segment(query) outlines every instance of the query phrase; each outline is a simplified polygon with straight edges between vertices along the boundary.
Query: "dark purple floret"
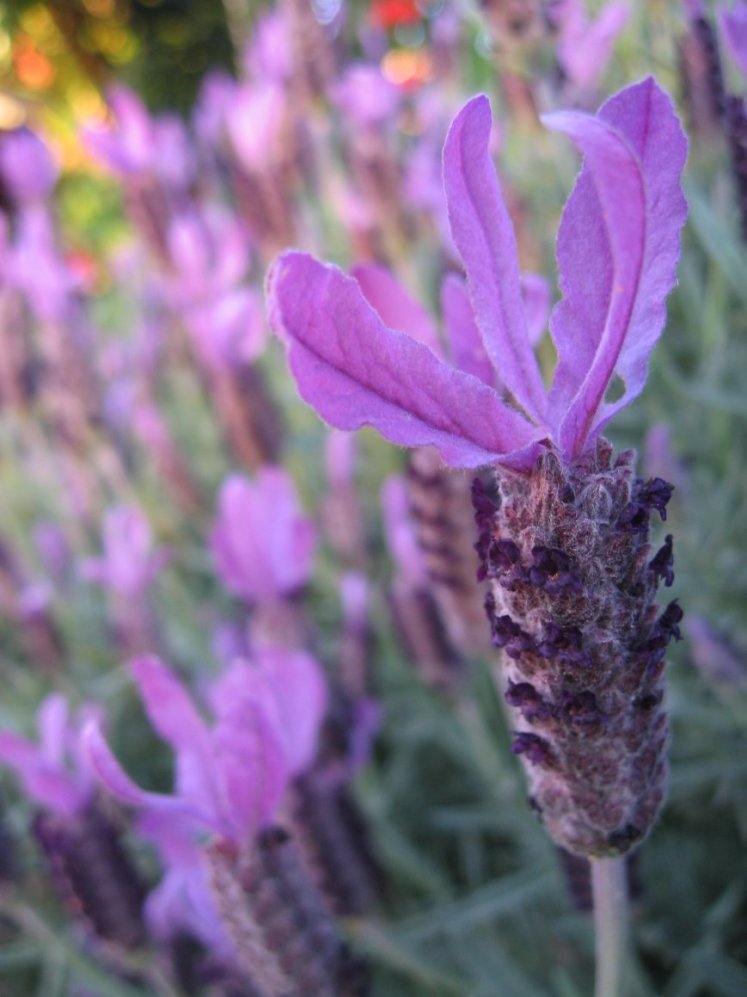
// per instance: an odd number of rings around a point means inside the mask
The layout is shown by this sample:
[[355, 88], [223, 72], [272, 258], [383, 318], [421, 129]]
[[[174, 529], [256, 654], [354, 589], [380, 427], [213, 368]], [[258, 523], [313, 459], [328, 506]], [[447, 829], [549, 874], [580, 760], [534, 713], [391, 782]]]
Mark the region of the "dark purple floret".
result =
[[575, 664], [590, 665], [592, 661], [590, 653], [582, 649], [583, 637], [580, 629], [576, 626], [561, 627], [550, 621], [546, 626], [542, 641], [534, 648], [540, 656], [551, 660], [556, 659], [562, 664]]
[[582, 587], [579, 578], [571, 569], [571, 561], [568, 555], [560, 549], [537, 545], [532, 548], [532, 555], [533, 563], [528, 572], [529, 581], [534, 585], [544, 589], [550, 593], [558, 592], [569, 589], [576, 592]]
[[561, 701], [561, 710], [563, 718], [576, 725], [583, 726], [591, 726], [600, 724], [609, 718], [598, 708], [596, 697], [589, 689], [576, 694], [565, 693]]
[[520, 551], [516, 543], [511, 540], [501, 540], [493, 542], [489, 554], [492, 568], [499, 572], [511, 570], [520, 560]]
[[491, 601], [493, 609], [495, 604], [492, 600], [492, 593], [488, 593], [486, 600], [486, 607], [491, 619], [492, 641], [493, 645], [504, 649], [510, 658], [518, 658], [523, 652], [533, 648], [533, 641], [529, 634], [525, 633], [508, 615], [497, 617], [491, 613]]
[[674, 581], [673, 560], [673, 538], [671, 534], [666, 536], [664, 545], [660, 549], [651, 561], [649, 566], [656, 577], [662, 579], [666, 587], [670, 587]]
[[666, 520], [666, 506], [673, 492], [673, 486], [660, 478], [652, 478], [644, 482], [639, 478], [636, 483], [636, 490], [633, 498], [625, 507], [622, 512], [619, 523], [620, 527], [635, 532], [646, 533], [649, 526], [651, 508], [659, 511], [662, 521]]
[[663, 699], [663, 690], [659, 689], [654, 692], [640, 695], [634, 699], [634, 706], [638, 709], [645, 712], [651, 711], [659, 705]]
[[526, 732], [516, 732], [511, 747], [512, 754], [522, 755], [529, 761], [538, 765], [548, 765], [552, 759], [552, 753], [548, 742], [537, 735]]
[[659, 512], [662, 521], [666, 521], [666, 507], [672, 495], [674, 489], [672, 485], [660, 478], [657, 477], [649, 479], [639, 487], [638, 498], [640, 503]]
[[676, 641], [681, 639], [681, 632], [678, 625], [681, 621], [683, 617], [683, 611], [679, 605], [678, 600], [673, 600], [667, 606], [657, 622], [657, 625], [660, 630], [668, 635], [667, 640], [673, 637]]
[[498, 508], [497, 503], [488, 495], [486, 486], [481, 478], [477, 477], [473, 480], [471, 491], [473, 505], [475, 512], [475, 519], [478, 529], [491, 529], [494, 515]]
[[649, 521], [649, 512], [647, 508], [636, 501], [632, 501], [625, 506], [620, 517], [619, 524], [622, 529], [626, 529], [632, 532], [644, 534], [648, 533]]
[[478, 552], [485, 566], [486, 576], [499, 582], [503, 587], [511, 590], [515, 588], [517, 582], [527, 581], [527, 572], [521, 563], [521, 552], [516, 543], [511, 540], [503, 540], [491, 539], [484, 548], [478, 548]]
[[523, 716], [529, 722], [547, 719], [551, 716], [550, 707], [545, 702], [532, 684], [527, 682], [514, 683], [509, 681], [505, 697], [507, 703], [521, 710]]

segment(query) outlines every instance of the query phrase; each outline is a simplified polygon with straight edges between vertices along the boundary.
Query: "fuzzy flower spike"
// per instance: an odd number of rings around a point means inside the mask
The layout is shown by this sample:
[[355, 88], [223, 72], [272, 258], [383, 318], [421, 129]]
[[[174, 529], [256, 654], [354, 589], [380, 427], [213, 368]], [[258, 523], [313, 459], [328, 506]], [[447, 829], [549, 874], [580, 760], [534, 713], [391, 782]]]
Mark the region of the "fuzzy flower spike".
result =
[[[492, 114], [485, 96], [474, 97], [453, 121], [444, 149], [444, 180], [453, 240], [464, 265], [472, 311], [486, 362], [495, 367], [507, 401], [487, 381], [443, 361], [425, 345], [385, 325], [352, 278], [307, 256], [289, 251], [276, 262], [268, 280], [271, 322], [285, 343], [301, 395], [332, 425], [350, 431], [368, 423], [398, 445], [435, 447], [448, 465], [464, 468], [495, 467], [498, 503], [477, 488], [474, 495], [483, 575], [492, 581], [487, 603], [494, 644], [503, 649], [506, 696], [517, 724], [513, 748], [527, 766], [532, 800], [555, 841], [578, 854], [600, 857], [624, 853], [650, 828], [664, 795], [666, 718], [661, 709], [663, 652], [682, 614], [675, 602], [659, 613], [653, 603], [657, 584], [673, 580], [671, 537], [654, 557], [647, 542], [650, 510], [664, 514], [671, 487], [659, 480], [636, 479], [632, 452], [616, 457], [600, 434], [611, 417], [643, 390], [649, 356], [665, 322], [665, 298], [673, 286], [686, 207], [679, 184], [687, 143], [668, 96], [650, 78], [613, 96], [596, 115], [566, 111], [545, 116], [545, 125], [569, 135], [585, 156], [584, 166], [563, 213], [556, 247], [562, 296], [549, 322], [559, 359], [550, 391], [546, 390], [530, 342], [522, 300], [515, 237], [488, 150]], [[605, 396], [614, 377], [624, 382], [623, 394], [612, 402]]]

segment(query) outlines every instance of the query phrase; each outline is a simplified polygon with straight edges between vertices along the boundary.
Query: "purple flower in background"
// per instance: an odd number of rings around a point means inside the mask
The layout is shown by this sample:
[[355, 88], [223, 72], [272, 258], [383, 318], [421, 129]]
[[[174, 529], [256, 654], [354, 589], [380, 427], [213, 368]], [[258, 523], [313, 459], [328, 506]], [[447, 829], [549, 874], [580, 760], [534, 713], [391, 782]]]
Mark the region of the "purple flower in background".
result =
[[84, 704], [73, 719], [64, 696], [56, 693], [45, 698], [37, 714], [39, 744], [9, 732], [0, 732], [0, 761], [16, 771], [28, 797], [38, 806], [32, 822], [34, 837], [46, 857], [49, 874], [62, 900], [75, 918], [101, 938], [129, 948], [143, 943], [142, 888], [137, 870], [130, 861], [121, 839], [121, 828], [106, 812], [97, 793], [96, 778], [83, 743], [83, 730], [91, 723], [102, 724], [103, 714], [98, 706]]
[[327, 691], [322, 669], [310, 655], [268, 649], [252, 662], [236, 661], [212, 687], [210, 698], [215, 722], [209, 727], [174, 673], [155, 657], [136, 660], [130, 667], [151, 723], [158, 734], [175, 752], [175, 783], [173, 796], [142, 791], [121, 769], [94, 722], [87, 726], [83, 739], [92, 767], [105, 787], [121, 800], [140, 809], [139, 832], [154, 843], [167, 870], [148, 900], [145, 913], [157, 937], [170, 938], [187, 929], [223, 958], [231, 954], [231, 946], [218, 916], [205, 865], [202, 840], [206, 832], [240, 847], [272, 822], [290, 780], [310, 765], [316, 753], [319, 731], [327, 705]]
[[206, 830], [238, 843], [272, 821], [289, 780], [312, 761], [320, 724], [326, 707], [326, 688], [319, 664], [307, 654], [268, 649], [253, 664], [238, 660], [213, 686], [210, 697], [216, 722], [210, 728], [173, 672], [157, 658], [137, 658], [130, 667], [152, 726], [175, 751], [176, 776], [173, 796], [142, 791], [119, 766], [95, 723], [87, 725], [83, 738], [94, 770], [107, 789], [126, 803], [148, 812], [166, 814], [196, 834]]
[[590, 87], [594, 85], [605, 69], [611, 55], [616, 38], [625, 25], [630, 13], [628, 6], [623, 3], [608, 3], [599, 12], [594, 20], [590, 22], [585, 15], [583, 0], [556, 0], [552, 5], [550, 15], [559, 30], [558, 57], [561, 66], [567, 77], [579, 87]]
[[46, 571], [56, 584], [63, 584], [69, 575], [71, 564], [71, 551], [69, 543], [61, 527], [52, 520], [41, 520], [34, 525], [32, 532], [33, 543], [39, 557]]
[[44, 699], [37, 714], [38, 744], [12, 732], [0, 731], [0, 762], [15, 770], [22, 782], [27, 795], [48, 810], [65, 817], [71, 817], [85, 810], [93, 798], [96, 783], [95, 778], [81, 747], [81, 732], [85, 724], [95, 719], [100, 721], [101, 711], [93, 705], [85, 705], [79, 711], [76, 719], [72, 719], [67, 702], [62, 694], [54, 693]]
[[263, 80], [253, 84], [244, 84], [236, 88], [231, 102], [226, 107], [226, 125], [231, 145], [241, 166], [249, 172], [261, 172], [283, 159], [285, 138], [288, 120], [288, 110], [285, 92], [281, 85], [271, 80]]
[[234, 474], [223, 484], [218, 499], [218, 517], [210, 537], [210, 544], [218, 575], [228, 591], [250, 602], [269, 601], [293, 594], [306, 584], [311, 574], [316, 535], [313, 521], [302, 514], [295, 487], [289, 475], [279, 467], [267, 467], [260, 471], [253, 482]]
[[83, 129], [83, 139], [91, 153], [113, 172], [125, 178], [148, 174], [159, 177], [167, 186], [182, 190], [186, 189], [194, 174], [194, 158], [184, 126], [177, 116], [167, 114], [154, 119], [136, 93], [123, 86], [115, 86], [108, 92], [108, 101], [114, 120], [105, 126], [90, 124]]
[[747, 77], [747, 3], [739, 2], [730, 10], [723, 10], [719, 12], [720, 23], [729, 52], [742, 74]]
[[5, 247], [4, 280], [23, 294], [34, 314], [43, 322], [66, 322], [72, 319], [76, 294], [80, 288], [80, 279], [70, 268], [58, 249], [56, 232], [52, 218], [44, 203], [33, 202], [24, 205], [18, 216], [12, 241]]
[[[534, 803], [555, 841], [572, 852], [595, 857], [620, 855], [636, 845], [650, 829], [665, 794], [667, 719], [662, 709], [664, 653], [670, 639], [679, 637], [680, 608], [674, 600], [659, 615], [654, 600], [659, 582], [673, 583], [672, 536], [651, 559], [647, 533], [653, 509], [665, 518], [671, 485], [635, 478], [633, 452], [619, 455], [599, 436], [611, 417], [643, 390], [650, 352], [664, 326], [666, 298], [673, 285], [686, 206], [679, 184], [687, 143], [668, 96], [650, 78], [613, 96], [596, 115], [565, 111], [544, 117], [546, 125], [570, 135], [585, 155], [584, 167], [562, 215], [557, 245], [561, 297], [549, 320], [559, 359], [551, 387], [546, 389], [534, 353], [519, 271], [515, 236], [489, 154], [491, 115], [486, 97], [473, 98], [453, 121], [443, 152], [444, 181], [452, 236], [466, 272], [466, 290], [457, 278], [446, 284], [443, 300], [448, 327], [459, 330], [450, 365], [444, 361], [429, 320], [390, 287], [371, 307], [371, 287], [301, 253], [287, 252], [276, 262], [267, 281], [271, 323], [284, 342], [301, 395], [332, 425], [349, 431], [370, 423], [392, 442], [417, 447], [432, 445], [447, 464], [464, 469], [492, 465], [500, 501], [495, 504], [481, 479], [474, 481], [473, 500], [479, 533], [480, 576], [492, 584], [485, 601], [494, 645], [502, 649], [507, 699], [517, 726], [512, 749], [524, 762]], [[614, 377], [623, 383], [623, 393], [612, 402], [606, 395]]]
[[258, 18], [251, 36], [242, 55], [242, 65], [245, 75], [251, 79], [268, 79], [279, 82], [286, 82], [293, 74], [293, 47], [287, 20], [280, 12], [272, 12]]
[[98, 559], [89, 559], [83, 562], [82, 569], [84, 577], [105, 587], [121, 596], [130, 597], [142, 594], [152, 583], [166, 562], [168, 556], [165, 550], [154, 547], [152, 530], [148, 521], [140, 510], [131, 506], [119, 506], [108, 510], [104, 517], [102, 533], [103, 556]]
[[383, 75], [378, 66], [361, 64], [350, 66], [333, 88], [331, 96], [333, 101], [342, 114], [355, 120], [365, 127], [376, 127], [392, 121], [398, 112], [402, 97], [401, 91]]
[[[434, 445], [445, 462], [460, 468], [496, 464], [530, 470], [545, 442], [551, 440], [565, 459], [577, 457], [597, 437], [611, 417], [643, 390], [649, 354], [663, 327], [666, 295], [673, 285], [686, 206], [677, 184], [687, 147], [669, 99], [650, 78], [613, 96], [596, 116], [570, 111], [545, 116], [546, 125], [569, 134], [586, 154], [585, 168], [566, 206], [557, 240], [560, 283], [564, 296], [552, 313], [551, 330], [560, 356], [552, 387], [546, 391], [527, 333], [514, 234], [488, 152], [491, 118], [487, 98], [475, 97], [453, 122], [444, 150], [444, 179], [453, 236], [464, 262], [473, 314], [487, 356], [522, 412], [506, 404], [492, 388], [471, 374], [443, 362], [426, 345], [386, 326], [367, 302], [357, 282], [301, 253], [287, 252], [275, 264], [267, 281], [272, 326], [287, 344], [290, 365], [303, 398], [334, 426], [348, 431], [369, 423], [394, 442], [410, 446]], [[604, 401], [607, 389], [615, 374], [625, 382], [625, 393], [615, 402]]]
[[116, 174], [129, 175], [144, 172], [150, 167], [155, 151], [152, 119], [147, 110], [135, 93], [124, 87], [116, 87], [109, 92], [108, 100], [114, 116], [113, 122], [105, 127], [88, 126], [84, 129], [83, 138], [90, 151]]
[[230, 368], [256, 358], [265, 343], [265, 329], [261, 301], [256, 292], [242, 284], [251, 263], [251, 249], [246, 229], [225, 212], [210, 210], [199, 213], [181, 213], [174, 218], [168, 227], [167, 244], [173, 273], [160, 279], [159, 289], [166, 302], [187, 326], [200, 361], [209, 369]]
[[30, 202], [44, 199], [50, 194], [57, 181], [59, 171], [50, 150], [39, 136], [24, 127], [14, 132], [4, 133], [0, 141], [0, 178], [5, 189], [19, 202]]

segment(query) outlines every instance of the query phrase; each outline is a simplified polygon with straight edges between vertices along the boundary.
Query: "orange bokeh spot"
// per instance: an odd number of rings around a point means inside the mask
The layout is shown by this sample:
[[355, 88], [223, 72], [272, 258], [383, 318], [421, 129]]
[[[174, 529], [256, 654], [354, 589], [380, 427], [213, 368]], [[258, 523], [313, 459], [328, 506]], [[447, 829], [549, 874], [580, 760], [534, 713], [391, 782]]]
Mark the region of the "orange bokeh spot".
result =
[[422, 19], [422, 14], [414, 0], [373, 0], [371, 8], [371, 19], [378, 25], [386, 29], [390, 29], [399, 25], [414, 24], [419, 23]]
[[433, 63], [430, 54], [422, 49], [416, 50], [397, 49], [389, 51], [384, 57], [381, 63], [381, 69], [383, 74], [389, 81], [406, 90], [414, 89], [424, 84], [433, 76]]
[[48, 58], [35, 48], [32, 41], [27, 36], [19, 35], [15, 41], [13, 55], [13, 66], [18, 79], [22, 85], [34, 90], [44, 90], [50, 87], [56, 76], [56, 70]]

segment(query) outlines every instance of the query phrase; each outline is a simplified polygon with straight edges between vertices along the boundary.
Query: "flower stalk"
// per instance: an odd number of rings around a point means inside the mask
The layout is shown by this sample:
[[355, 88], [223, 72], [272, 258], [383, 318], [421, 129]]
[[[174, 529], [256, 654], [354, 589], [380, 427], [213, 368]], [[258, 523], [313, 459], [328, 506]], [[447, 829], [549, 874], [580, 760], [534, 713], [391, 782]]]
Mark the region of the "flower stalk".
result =
[[626, 997], [626, 967], [629, 944], [629, 929], [627, 879], [624, 857], [591, 859], [591, 872], [594, 903], [594, 915], [596, 958], [595, 997]]

